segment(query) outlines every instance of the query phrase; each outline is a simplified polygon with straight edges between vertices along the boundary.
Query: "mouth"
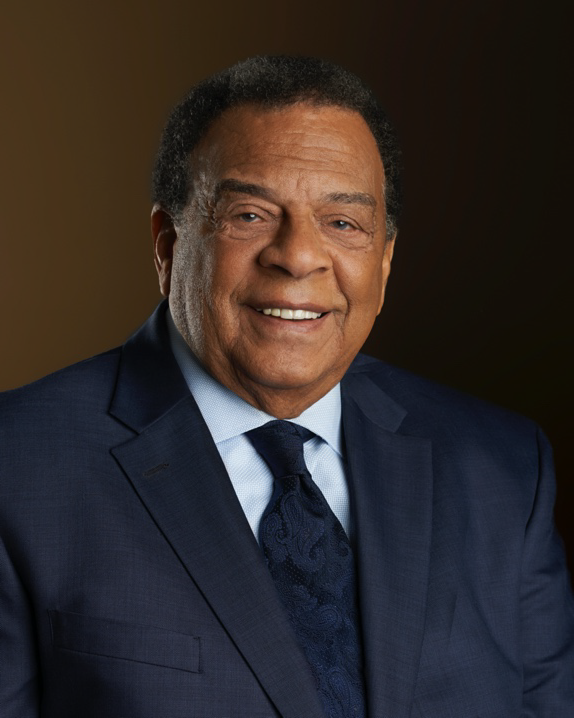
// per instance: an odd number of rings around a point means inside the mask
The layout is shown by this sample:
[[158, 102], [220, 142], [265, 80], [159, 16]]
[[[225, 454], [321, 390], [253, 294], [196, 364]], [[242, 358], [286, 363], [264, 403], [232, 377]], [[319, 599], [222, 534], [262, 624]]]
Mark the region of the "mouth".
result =
[[326, 312], [317, 312], [305, 309], [278, 308], [275, 307], [271, 308], [258, 308], [255, 310], [267, 316], [271, 316], [282, 319], [294, 321], [309, 320], [315, 320], [321, 318]]

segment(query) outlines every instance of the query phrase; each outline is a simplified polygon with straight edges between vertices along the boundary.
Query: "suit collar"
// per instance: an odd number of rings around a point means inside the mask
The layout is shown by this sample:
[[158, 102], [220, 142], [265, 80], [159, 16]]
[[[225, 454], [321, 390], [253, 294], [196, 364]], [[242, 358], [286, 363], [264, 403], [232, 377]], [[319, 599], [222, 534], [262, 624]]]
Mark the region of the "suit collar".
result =
[[173, 355], [169, 348], [169, 341], [165, 318], [167, 307], [167, 301], [163, 301], [148, 320], [122, 347], [117, 383], [110, 408], [111, 415], [139, 433], [170, 410], [177, 402], [189, 396], [189, 390]]
[[386, 393], [379, 386], [373, 379], [384, 365], [380, 362], [367, 356], [359, 354], [352, 364], [341, 382], [342, 394], [347, 401], [347, 407], [350, 399], [363, 415], [383, 431], [397, 432], [407, 414], [406, 410]]
[[390, 398], [367, 374], [365, 365], [369, 360], [360, 359], [343, 383], [343, 423], [349, 473], [356, 519], [359, 595], [364, 632], [365, 671], [370, 715], [392, 715], [396, 718], [407, 718], [411, 714], [424, 629], [431, 537], [433, 472], [430, 440], [399, 433], [406, 411]]

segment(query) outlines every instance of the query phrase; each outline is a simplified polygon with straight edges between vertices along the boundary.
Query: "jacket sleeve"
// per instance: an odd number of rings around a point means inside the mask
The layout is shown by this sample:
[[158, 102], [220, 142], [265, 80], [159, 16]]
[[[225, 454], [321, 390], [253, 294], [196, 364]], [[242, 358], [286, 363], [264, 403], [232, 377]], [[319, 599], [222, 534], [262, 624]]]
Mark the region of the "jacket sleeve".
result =
[[29, 599], [7, 551], [3, 538], [0, 535], [0, 715], [4, 718], [39, 718], [39, 677], [37, 649], [33, 619]]
[[545, 437], [540, 431], [538, 436], [539, 456], [539, 472], [537, 489], [526, 530], [522, 566], [521, 611], [521, 624], [523, 648], [523, 704], [521, 718], [563, 718], [574, 715], [574, 602], [562, 544], [554, 528], [553, 513], [555, 494], [555, 484], [551, 449]]

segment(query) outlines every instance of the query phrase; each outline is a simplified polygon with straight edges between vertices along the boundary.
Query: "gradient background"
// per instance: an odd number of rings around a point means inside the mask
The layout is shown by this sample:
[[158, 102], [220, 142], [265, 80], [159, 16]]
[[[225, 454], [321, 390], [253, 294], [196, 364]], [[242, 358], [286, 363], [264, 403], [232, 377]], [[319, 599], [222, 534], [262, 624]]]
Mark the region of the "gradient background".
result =
[[1, 216], [2, 220], [1, 389], [14, 387], [121, 342], [143, 321], [159, 300], [149, 228], [149, 177], [158, 138], [170, 108], [195, 81], [242, 58], [259, 53], [299, 53], [325, 56], [357, 72], [376, 90], [397, 127], [404, 150], [406, 201], [385, 309], [366, 347], [371, 354], [523, 413], [540, 422], [554, 444], [559, 477], [557, 517], [574, 568], [574, 481], [571, 474], [573, 433], [572, 248], [571, 114], [567, 3], [490, 0], [380, 0], [219, 3], [161, 2], [9, 2], [4, 3], [0, 30], [2, 106]]

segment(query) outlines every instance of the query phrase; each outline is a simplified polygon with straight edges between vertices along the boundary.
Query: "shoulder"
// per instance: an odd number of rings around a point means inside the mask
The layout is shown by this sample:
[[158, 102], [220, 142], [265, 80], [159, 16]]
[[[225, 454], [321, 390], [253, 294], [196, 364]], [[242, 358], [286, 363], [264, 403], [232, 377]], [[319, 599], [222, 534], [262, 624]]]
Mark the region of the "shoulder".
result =
[[66, 367], [24, 386], [6, 391], [0, 393], [0, 408], [24, 408], [32, 402], [46, 400], [53, 398], [63, 399], [69, 394], [71, 398], [79, 399], [77, 392], [79, 389], [83, 392], [98, 388], [107, 383], [116, 376], [121, 347], [118, 347]]
[[25, 437], [36, 436], [38, 440], [79, 430], [89, 422], [89, 417], [106, 416], [116, 381], [120, 352], [117, 348], [65, 368], [23, 387], [0, 393], [0, 440], [3, 446], [12, 448]]
[[486, 442], [491, 446], [510, 442], [516, 451], [519, 446], [530, 447], [540, 431], [535, 422], [515, 412], [425, 378], [360, 353], [348, 373], [362, 379], [361, 384], [366, 387], [366, 382], [377, 387], [383, 395], [401, 407], [406, 412], [400, 432], [424, 436], [446, 442]]
[[438, 500], [465, 506], [472, 511], [495, 497], [501, 511], [497, 513], [509, 521], [516, 520], [521, 527], [531, 514], [538, 495], [545, 494], [551, 507], [554, 495], [552, 452], [546, 437], [535, 422], [514, 412], [369, 357], [359, 356], [349, 372], [354, 376], [352, 393], [363, 392], [362, 403], [371, 419], [376, 421], [377, 412], [385, 413], [385, 404], [392, 403], [394, 414], [401, 417], [395, 432], [407, 441], [424, 439], [429, 451]]

